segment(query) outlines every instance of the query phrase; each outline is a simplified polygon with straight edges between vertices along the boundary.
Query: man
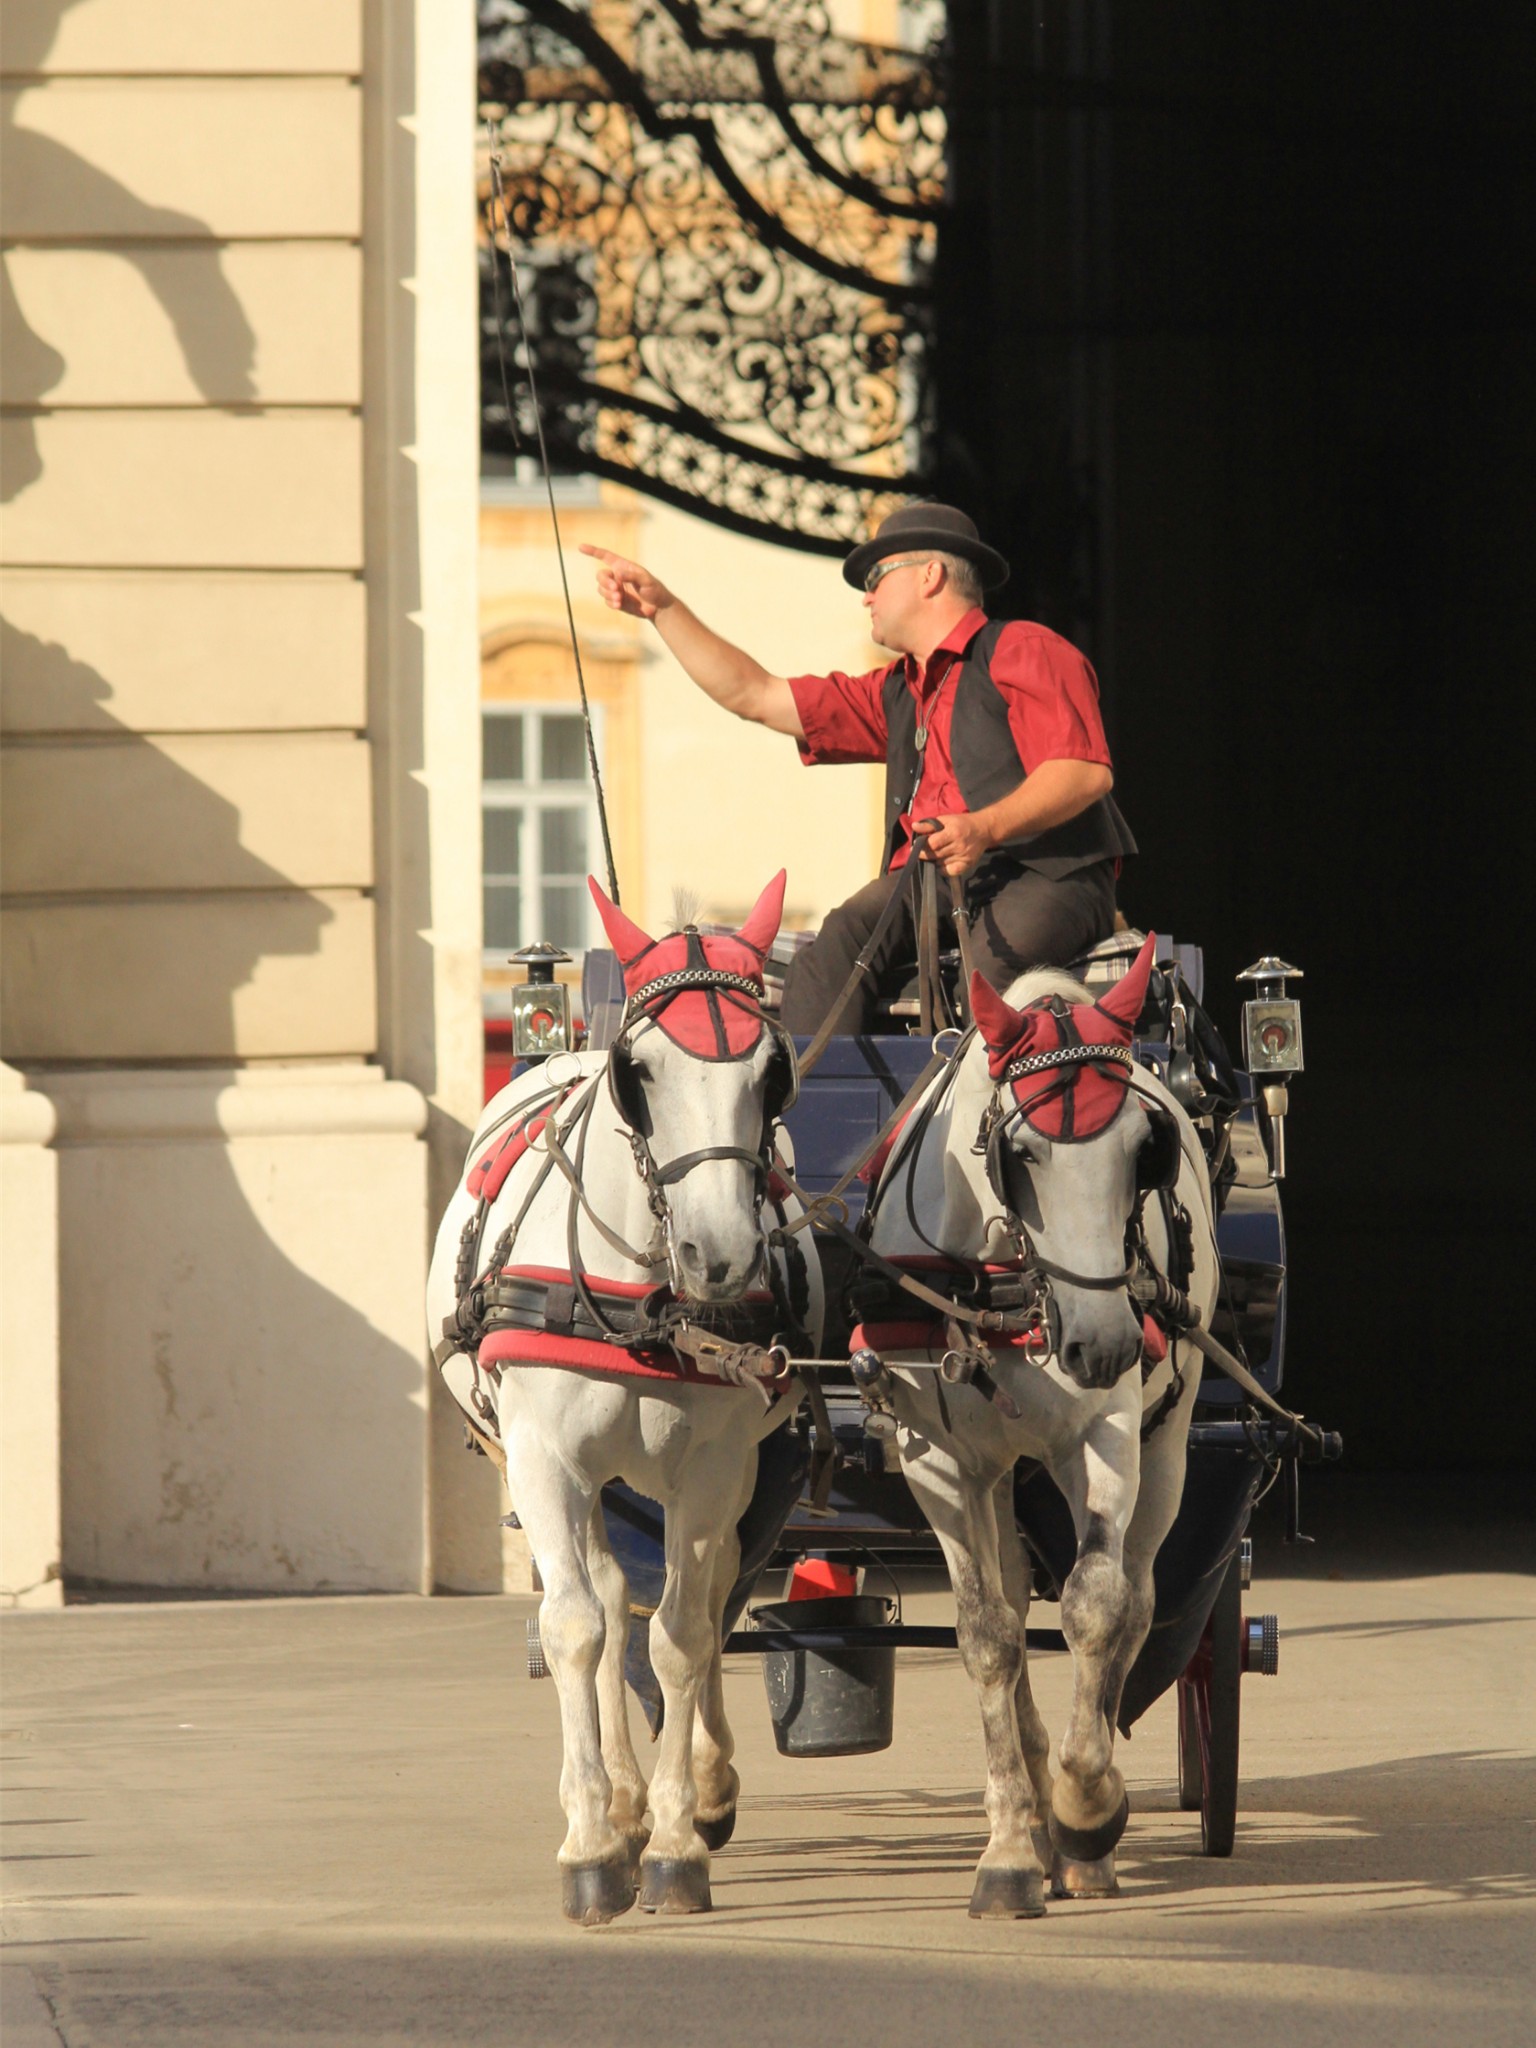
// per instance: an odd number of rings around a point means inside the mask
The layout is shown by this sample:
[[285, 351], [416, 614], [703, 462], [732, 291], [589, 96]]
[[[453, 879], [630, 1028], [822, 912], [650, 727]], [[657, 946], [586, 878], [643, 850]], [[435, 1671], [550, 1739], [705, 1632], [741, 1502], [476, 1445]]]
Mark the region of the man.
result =
[[602, 548], [583, 548], [599, 561], [598, 590], [610, 607], [650, 621], [691, 679], [726, 710], [795, 738], [806, 763], [886, 761], [886, 843], [881, 875], [829, 915], [815, 941], [796, 956], [786, 982], [782, 1020], [792, 1032], [813, 1032], [836, 1006], [838, 1032], [867, 1031], [881, 973], [917, 952], [910, 893], [851, 994], [841, 995], [921, 836], [922, 855], [965, 883], [964, 907], [974, 964], [1000, 990], [1028, 966], [1069, 962], [1113, 930], [1119, 861], [1137, 847], [1110, 794], [1113, 780], [1092, 667], [1072, 645], [1039, 624], [988, 622], [980, 599], [1007, 581], [1008, 563], [982, 542], [971, 519], [953, 507], [920, 502], [895, 511], [844, 563], [844, 580], [863, 592], [872, 638], [899, 658], [871, 674], [779, 677], [711, 630], [647, 570]]

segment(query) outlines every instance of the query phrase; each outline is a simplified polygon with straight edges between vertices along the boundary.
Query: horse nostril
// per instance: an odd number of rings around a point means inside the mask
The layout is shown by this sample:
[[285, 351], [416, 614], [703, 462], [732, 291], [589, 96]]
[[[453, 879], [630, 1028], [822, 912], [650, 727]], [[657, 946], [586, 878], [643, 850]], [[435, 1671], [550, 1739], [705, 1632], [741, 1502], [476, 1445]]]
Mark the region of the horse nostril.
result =
[[731, 1275], [732, 1265], [728, 1258], [708, 1263], [705, 1268], [706, 1278], [710, 1284], [719, 1285]]

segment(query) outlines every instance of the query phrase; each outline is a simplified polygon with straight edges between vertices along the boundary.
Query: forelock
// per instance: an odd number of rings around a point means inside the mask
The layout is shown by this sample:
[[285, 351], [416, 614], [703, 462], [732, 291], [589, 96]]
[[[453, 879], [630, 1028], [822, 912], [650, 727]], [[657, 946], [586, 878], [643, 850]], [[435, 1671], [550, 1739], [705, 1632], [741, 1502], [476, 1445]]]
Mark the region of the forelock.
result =
[[1028, 970], [1014, 981], [1004, 993], [1005, 999], [1015, 1010], [1022, 1010], [1032, 1003], [1054, 996], [1059, 996], [1072, 1005], [1088, 1004], [1092, 998], [1087, 988], [1063, 969], [1052, 967], [1040, 967]]

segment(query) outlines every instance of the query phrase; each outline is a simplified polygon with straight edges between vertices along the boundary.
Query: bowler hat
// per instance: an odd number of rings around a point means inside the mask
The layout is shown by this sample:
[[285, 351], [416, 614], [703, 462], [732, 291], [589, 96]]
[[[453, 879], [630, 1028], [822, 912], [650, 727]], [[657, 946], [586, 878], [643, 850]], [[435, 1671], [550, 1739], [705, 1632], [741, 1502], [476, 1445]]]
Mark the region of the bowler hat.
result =
[[1009, 579], [1009, 566], [1001, 555], [981, 541], [974, 522], [958, 508], [922, 500], [899, 508], [884, 519], [873, 538], [852, 550], [843, 566], [844, 580], [860, 590], [872, 566], [891, 554], [927, 551], [956, 555], [978, 568], [984, 590], [997, 589]]

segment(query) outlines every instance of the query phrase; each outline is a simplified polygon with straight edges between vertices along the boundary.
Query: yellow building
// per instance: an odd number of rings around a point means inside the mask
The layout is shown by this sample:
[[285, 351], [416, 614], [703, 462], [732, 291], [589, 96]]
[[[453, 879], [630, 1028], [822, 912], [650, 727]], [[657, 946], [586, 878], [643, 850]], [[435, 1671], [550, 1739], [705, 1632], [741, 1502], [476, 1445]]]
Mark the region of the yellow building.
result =
[[[693, 687], [650, 627], [600, 605], [584, 540], [643, 560], [718, 628], [781, 674], [873, 666], [881, 657], [864, 632], [862, 610], [833, 562], [735, 535], [609, 482], [559, 480], [557, 507], [608, 802], [618, 878], [625, 905], [648, 930], [666, 924], [677, 890], [689, 892], [706, 919], [739, 919], [779, 865], [788, 870], [785, 926], [809, 926], [877, 870], [883, 785], [876, 768], [805, 771], [792, 742], [730, 717]], [[544, 485], [484, 479], [481, 499], [480, 606], [485, 778], [486, 1017], [504, 1014], [508, 943], [547, 937], [576, 954], [593, 936], [584, 876], [605, 871], [580, 725], [577, 686]], [[518, 832], [528, 853], [500, 854]]]
[[788, 742], [734, 722], [691, 687], [651, 628], [598, 608], [584, 540], [642, 559], [716, 628], [781, 674], [873, 667], [881, 660], [834, 559], [743, 536], [795, 529], [822, 548], [862, 539], [922, 441], [921, 338], [908, 319], [907, 292], [932, 263], [943, 174], [943, 115], [924, 62], [943, 11], [893, 0], [830, 0], [774, 16], [768, 41], [747, 47], [739, 10], [715, 0], [678, 12], [645, 0], [596, 0], [594, 5], [483, 10], [480, 201], [504, 260], [482, 312], [497, 304], [502, 349], [482, 352], [490, 456], [482, 485], [480, 597], [485, 718], [485, 908], [488, 1014], [495, 1018], [510, 943], [548, 938], [577, 953], [592, 932], [579, 872], [603, 867], [573, 710], [577, 687], [523, 360], [526, 337], [540, 369], [545, 430], [567, 472], [587, 458], [610, 479], [644, 472], [658, 496], [567, 474], [556, 485], [576, 618], [607, 778], [618, 874], [626, 905], [654, 929], [682, 888], [711, 920], [742, 913], [777, 864], [788, 868], [787, 923], [807, 926], [877, 870], [881, 780], [870, 768], [807, 776]]

